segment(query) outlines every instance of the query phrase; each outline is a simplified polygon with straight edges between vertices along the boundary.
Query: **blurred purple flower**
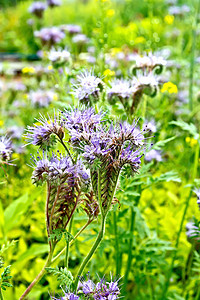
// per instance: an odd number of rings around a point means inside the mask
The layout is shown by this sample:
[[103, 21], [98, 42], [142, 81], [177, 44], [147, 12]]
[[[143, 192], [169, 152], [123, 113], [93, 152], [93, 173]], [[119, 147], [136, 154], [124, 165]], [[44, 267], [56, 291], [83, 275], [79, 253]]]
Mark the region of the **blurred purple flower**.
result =
[[47, 45], [51, 46], [60, 42], [65, 37], [65, 33], [64, 33], [57, 27], [51, 27], [49, 28], [43, 28], [39, 31], [35, 31], [34, 34], [36, 37], [40, 38], [43, 43], [43, 44], [47, 44]]
[[153, 149], [150, 150], [150, 151], [145, 154], [145, 160], [148, 161], [155, 160], [159, 162], [162, 161], [162, 157], [160, 151]]
[[36, 1], [37, 2], [33, 2], [29, 8], [28, 11], [33, 14], [40, 18], [42, 18], [44, 12], [47, 7], [45, 3], [44, 2]]
[[61, 0], [47, 0], [47, 5], [52, 8], [56, 6], [60, 6], [62, 4]]

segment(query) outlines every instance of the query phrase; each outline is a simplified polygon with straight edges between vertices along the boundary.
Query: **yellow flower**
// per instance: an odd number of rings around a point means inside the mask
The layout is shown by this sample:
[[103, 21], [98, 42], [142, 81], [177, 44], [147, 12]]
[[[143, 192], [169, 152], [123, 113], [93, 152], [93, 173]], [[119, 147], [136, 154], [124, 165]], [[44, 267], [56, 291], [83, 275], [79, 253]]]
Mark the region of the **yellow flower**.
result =
[[186, 143], [190, 143], [191, 139], [190, 137], [186, 137], [185, 139]]
[[174, 20], [174, 16], [172, 15], [166, 15], [164, 18], [165, 23], [169, 24], [169, 25], [173, 24]]
[[192, 138], [190, 142], [190, 146], [192, 147], [196, 145], [198, 142], [196, 139]]
[[114, 56], [118, 53], [122, 51], [121, 48], [112, 48], [111, 51], [111, 56]]
[[4, 121], [2, 120], [0, 120], [0, 127], [4, 125]]
[[53, 95], [53, 100], [56, 101], [58, 100], [58, 95], [56, 94]]
[[52, 70], [53, 68], [52, 64], [51, 66], [50, 64], [48, 67], [48, 70]]
[[13, 159], [19, 159], [19, 153], [13, 153], [12, 156]]
[[161, 91], [163, 93], [167, 91], [167, 92], [171, 94], [174, 93], [178, 93], [178, 89], [176, 85], [171, 82], [166, 82], [168, 83], [164, 83], [162, 88]]
[[35, 68], [31, 67], [24, 67], [22, 70], [23, 75], [24, 74], [29, 73], [34, 74], [35, 72]]
[[106, 15], [107, 17], [111, 17], [115, 14], [115, 10], [113, 9], [109, 9], [108, 11], [107, 9]]
[[115, 76], [115, 71], [109, 70], [111, 69], [106, 69], [103, 73], [104, 76], [110, 77]]

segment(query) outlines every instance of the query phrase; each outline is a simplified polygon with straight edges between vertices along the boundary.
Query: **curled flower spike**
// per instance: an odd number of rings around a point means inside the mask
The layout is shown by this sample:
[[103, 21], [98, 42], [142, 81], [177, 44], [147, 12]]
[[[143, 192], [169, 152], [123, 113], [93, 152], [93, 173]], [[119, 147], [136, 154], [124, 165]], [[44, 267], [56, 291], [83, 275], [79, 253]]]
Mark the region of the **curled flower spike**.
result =
[[200, 209], [200, 189], [194, 189], [194, 191], [197, 196], [197, 203], [199, 207], [199, 211]]
[[10, 138], [5, 137], [7, 136], [3, 136], [1, 137], [0, 138], [0, 162], [3, 163], [8, 162], [10, 159], [12, 151], [12, 147], [11, 149], [12, 144]]
[[162, 72], [163, 67], [167, 64], [166, 60], [159, 56], [156, 56], [151, 53], [147, 54], [149, 55], [139, 56], [141, 55], [136, 55], [134, 61], [135, 59], [135, 65], [132, 67], [132, 71], [135, 76], [138, 69], [144, 70], [142, 71], [147, 70], [151, 73], [154, 69], [156, 73], [159, 74]]
[[59, 229], [64, 230], [69, 222], [77, 206], [81, 201], [82, 185], [88, 185], [89, 181], [89, 177], [83, 166], [79, 160], [76, 164], [72, 164], [71, 158], [67, 156], [57, 155], [56, 156], [53, 152], [51, 157], [48, 157], [43, 154], [43, 158], [39, 157], [33, 159], [35, 166], [32, 176], [33, 182], [38, 185], [42, 184], [47, 181], [47, 189], [48, 193], [46, 207], [46, 215], [47, 228], [49, 239], [54, 230]]
[[78, 124], [73, 123], [73, 131], [72, 135], [76, 138], [76, 149], [82, 152], [83, 156], [91, 169], [91, 174], [92, 186], [96, 196], [103, 210], [107, 211], [111, 205], [118, 180], [119, 174], [123, 166], [127, 164], [131, 166], [132, 170], [136, 173], [140, 165], [140, 159], [142, 155], [142, 148], [145, 144], [144, 140], [145, 140], [144, 136], [146, 129], [140, 131], [137, 127], [137, 123], [130, 125], [126, 122], [115, 125], [114, 127], [112, 123], [109, 127], [98, 121], [94, 128], [91, 126], [86, 129]]
[[85, 72], [77, 76], [77, 80], [78, 82], [76, 86], [75, 85], [74, 93], [77, 98], [81, 101], [83, 101], [87, 103], [90, 103], [91, 100], [98, 100], [100, 91], [103, 89], [103, 83], [101, 79], [97, 77], [91, 72], [85, 71]]
[[44, 149], [47, 148], [51, 147], [55, 142], [55, 135], [61, 140], [63, 139], [64, 135], [63, 125], [62, 122], [60, 122], [59, 118], [54, 115], [54, 119], [52, 121], [49, 117], [49, 120], [43, 116], [41, 114], [41, 118], [37, 120], [37, 123], [32, 126], [28, 126], [27, 133], [26, 137], [30, 145], [30, 143]]

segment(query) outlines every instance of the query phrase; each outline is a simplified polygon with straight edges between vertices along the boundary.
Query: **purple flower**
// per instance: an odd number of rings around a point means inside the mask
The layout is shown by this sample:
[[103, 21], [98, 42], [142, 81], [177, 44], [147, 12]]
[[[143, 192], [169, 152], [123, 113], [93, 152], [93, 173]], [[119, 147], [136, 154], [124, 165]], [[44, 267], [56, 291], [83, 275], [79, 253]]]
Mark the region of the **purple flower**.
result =
[[79, 296], [78, 296], [73, 293], [65, 293], [64, 297], [58, 298], [53, 298], [51, 299], [58, 300], [80, 300]]
[[29, 94], [29, 97], [33, 105], [37, 107], [46, 107], [55, 99], [57, 99], [57, 94], [52, 91], [45, 91], [40, 89], [40, 90], [35, 91], [31, 91]]
[[199, 211], [200, 209], [200, 189], [195, 189], [194, 191], [197, 196], [197, 203], [199, 207]]
[[9, 136], [13, 139], [20, 139], [22, 136], [24, 129], [25, 128], [21, 127], [15, 125], [10, 127], [9, 127], [7, 131], [8, 136]]
[[131, 82], [129, 81], [116, 79], [110, 83], [111, 85], [111, 86], [107, 91], [107, 95], [109, 100], [113, 100], [111, 99], [117, 97], [121, 100], [125, 100], [124, 99], [128, 100], [131, 96], [133, 93], [133, 89], [131, 86]]
[[26, 136], [29, 141], [29, 143], [31, 143], [34, 145], [39, 146], [42, 148], [47, 148], [53, 145], [55, 141], [55, 138], [51, 135], [56, 135], [62, 140], [64, 136], [64, 133], [62, 124], [56, 116], [55, 115], [53, 120], [50, 119], [50, 117], [48, 121], [45, 117], [41, 116], [41, 117], [42, 118], [37, 120], [39, 124], [34, 124], [34, 126], [28, 126], [27, 134]]
[[40, 18], [42, 18], [44, 12], [47, 7], [45, 3], [38, 1], [37, 2], [33, 2], [29, 8], [28, 11], [33, 14]]
[[64, 111], [63, 114], [63, 118], [64, 126], [69, 132], [71, 136], [71, 141], [74, 145], [78, 142], [85, 139], [89, 138], [90, 134], [91, 131], [95, 131], [96, 127], [101, 121], [103, 115], [102, 113], [96, 114], [93, 108], [91, 108], [81, 111], [77, 109], [69, 111]]
[[46, 181], [51, 182], [65, 183], [66, 182], [69, 186], [73, 186], [77, 183], [82, 184], [80, 183], [88, 184], [89, 180], [89, 176], [86, 171], [80, 160], [79, 159], [75, 165], [73, 165], [70, 156], [55, 155], [53, 152], [51, 157], [45, 156], [41, 157], [39, 156], [36, 158], [32, 157], [34, 170], [32, 175], [33, 183], [38, 184], [36, 185], [42, 184]]
[[50, 28], [43, 28], [39, 31], [35, 31], [34, 34], [36, 37], [40, 38], [43, 43], [43, 44], [47, 44], [47, 45], [51, 46], [60, 42], [65, 37], [65, 33], [58, 28], [56, 27], [52, 27]]
[[162, 161], [162, 159], [161, 152], [157, 150], [153, 149], [150, 150], [150, 151], [145, 154], [145, 160], [147, 161], [156, 160], [158, 162]]
[[77, 76], [77, 80], [78, 82], [76, 86], [75, 87], [74, 93], [77, 98], [81, 101], [89, 101], [91, 97], [93, 99], [98, 99], [99, 95], [99, 93], [103, 87], [103, 83], [101, 79], [97, 77], [91, 72], [85, 71], [85, 72]]
[[63, 24], [65, 25], [61, 25], [60, 28], [62, 31], [65, 31], [70, 34], [76, 34], [81, 32], [82, 31], [80, 26], [79, 25], [69, 24]]
[[11, 145], [12, 147], [11, 140], [5, 136], [1, 136], [3, 137], [0, 137], [0, 162], [6, 162], [10, 159], [12, 151]]
[[53, 48], [49, 51], [48, 55], [48, 59], [54, 63], [63, 63], [69, 61], [70, 57], [70, 52], [66, 50], [68, 49], [63, 49], [63, 50], [60, 48], [56, 50], [57, 49]]
[[89, 41], [88, 37], [84, 34], [77, 34], [72, 37], [72, 41], [73, 43], [81, 45], [84, 44], [88, 43]]
[[143, 129], [146, 129], [154, 133], [155, 133], [157, 129], [156, 128], [156, 124], [154, 119], [153, 119], [149, 121], [145, 121], [143, 125]]
[[152, 70], [157, 66], [165, 66], [167, 62], [166, 61], [166, 60], [159, 56], [156, 56], [151, 53], [147, 54], [149, 55], [140, 56], [140, 55], [135, 56], [135, 67], [138, 68], [144, 69], [147, 68], [151, 70]]
[[61, 0], [47, 0], [47, 5], [52, 8], [56, 6], [60, 6], [62, 4]]
[[119, 299], [120, 289], [119, 291], [118, 283], [118, 279], [117, 281], [105, 282], [105, 280], [103, 277], [95, 286], [95, 284], [92, 280], [88, 279], [87, 281], [83, 281], [79, 284], [78, 289], [79, 294], [81, 292], [87, 297], [90, 299], [90, 297], [95, 300], [112, 300]]

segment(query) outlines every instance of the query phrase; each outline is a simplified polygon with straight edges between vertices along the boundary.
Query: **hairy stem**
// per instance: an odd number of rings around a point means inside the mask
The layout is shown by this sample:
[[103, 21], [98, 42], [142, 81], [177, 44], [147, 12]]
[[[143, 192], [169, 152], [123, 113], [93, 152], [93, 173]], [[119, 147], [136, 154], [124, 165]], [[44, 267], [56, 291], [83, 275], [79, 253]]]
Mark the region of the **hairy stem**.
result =
[[113, 211], [113, 222], [114, 226], [115, 242], [115, 251], [116, 267], [116, 275], [118, 276], [120, 272], [120, 267], [119, 252], [119, 244], [118, 237], [117, 222], [117, 216], [116, 211]]
[[88, 254], [83, 261], [76, 276], [74, 283], [74, 289], [76, 292], [78, 284], [80, 276], [81, 276], [86, 266], [93, 255], [98, 247], [103, 238], [105, 229], [106, 216], [102, 216], [101, 223], [101, 227], [97, 237], [94, 244], [93, 245]]
[[3, 293], [2, 295], [1, 287], [0, 289], [0, 300], [3, 300]]
[[[88, 220], [88, 221], [77, 233], [74, 237], [73, 239], [69, 244], [70, 248], [71, 247], [75, 240], [85, 229], [92, 221], [93, 220]], [[66, 245], [56, 256], [52, 259], [51, 264], [55, 262], [65, 251], [67, 247]]]
[[[66, 244], [66, 250], [65, 261], [65, 265], [67, 269], [68, 267], [69, 253], [69, 248], [70, 244], [69, 246], [70, 241], [69, 240], [69, 236]], [[72, 217], [70, 221], [69, 227], [69, 231], [68, 229], [69, 234], [70, 234], [72, 230], [73, 216]]]
[[25, 298], [30, 292], [36, 284], [40, 281], [43, 276], [45, 272], [45, 268], [51, 265], [51, 261], [53, 256], [53, 252], [54, 250], [53, 248], [51, 252], [50, 250], [48, 257], [47, 256], [47, 260], [43, 268], [40, 272], [36, 277], [25, 291], [20, 298], [20, 300], [25, 299]]

